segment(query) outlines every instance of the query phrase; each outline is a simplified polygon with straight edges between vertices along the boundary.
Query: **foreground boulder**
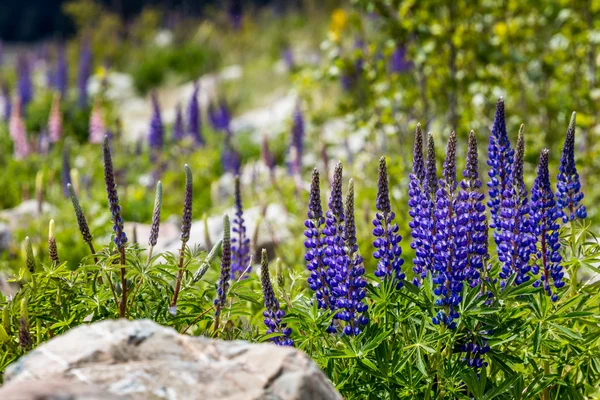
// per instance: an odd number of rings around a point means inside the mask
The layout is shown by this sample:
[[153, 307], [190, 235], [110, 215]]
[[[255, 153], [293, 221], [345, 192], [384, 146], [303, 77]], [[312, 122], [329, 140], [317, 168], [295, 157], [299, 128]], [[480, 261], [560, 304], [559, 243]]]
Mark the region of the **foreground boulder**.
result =
[[300, 399], [305, 400], [342, 399], [318, 367], [303, 353], [292, 348], [279, 347], [269, 344], [252, 344], [241, 341], [224, 341], [181, 335], [175, 331], [147, 320], [111, 320], [78, 327], [42, 345], [7, 368], [5, 375], [5, 385], [0, 388], [0, 399], [165, 399], [207, 399], [250, 400], [254, 399], [285, 400]]

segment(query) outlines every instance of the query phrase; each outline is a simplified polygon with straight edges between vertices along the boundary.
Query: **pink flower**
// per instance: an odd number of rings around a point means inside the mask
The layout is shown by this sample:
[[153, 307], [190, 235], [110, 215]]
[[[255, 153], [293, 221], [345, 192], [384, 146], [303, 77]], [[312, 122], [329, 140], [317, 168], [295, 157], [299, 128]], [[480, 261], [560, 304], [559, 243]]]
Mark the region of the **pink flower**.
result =
[[90, 118], [89, 129], [89, 139], [90, 143], [98, 144], [102, 142], [106, 133], [106, 129], [99, 102], [95, 101], [93, 106]]
[[24, 120], [23, 122], [21, 111], [21, 102], [18, 97], [15, 102], [9, 123], [9, 129], [10, 135], [14, 143], [14, 155], [15, 159], [22, 159], [28, 156], [30, 152], [30, 146], [27, 140], [27, 135]]
[[59, 141], [62, 134], [62, 115], [60, 109], [60, 96], [57, 92], [53, 99], [49, 117], [48, 124], [49, 139], [50, 143], [55, 143]]

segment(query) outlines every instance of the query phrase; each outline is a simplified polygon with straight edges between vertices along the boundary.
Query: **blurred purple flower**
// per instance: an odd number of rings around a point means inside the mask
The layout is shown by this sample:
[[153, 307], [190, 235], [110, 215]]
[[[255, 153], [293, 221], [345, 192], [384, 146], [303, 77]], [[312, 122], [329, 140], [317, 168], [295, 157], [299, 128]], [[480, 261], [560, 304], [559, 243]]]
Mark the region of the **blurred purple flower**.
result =
[[68, 85], [68, 65], [67, 63], [64, 44], [61, 44], [57, 50], [57, 58], [56, 75], [54, 83], [54, 87], [58, 90], [63, 98], [66, 96]]
[[412, 63], [406, 59], [406, 48], [403, 46], [397, 45], [394, 51], [391, 55], [388, 62], [388, 69], [390, 73], [404, 73], [409, 71], [412, 67]]
[[30, 63], [27, 55], [20, 55], [17, 62], [17, 66], [18, 84], [17, 82], [19, 96], [22, 109], [23, 113], [27, 106], [33, 97], [33, 87], [31, 79], [31, 74]]
[[160, 105], [159, 105], [157, 96], [154, 91], [151, 96], [152, 108], [152, 115], [150, 123], [148, 137], [150, 149], [160, 149], [163, 147], [164, 139], [164, 130], [161, 115]]
[[175, 120], [173, 126], [172, 137], [174, 141], [178, 141], [182, 140], [185, 136], [184, 125], [182, 113], [181, 106], [180, 104], [177, 104], [176, 109], [176, 113]]
[[88, 102], [87, 91], [87, 86], [89, 77], [90, 77], [92, 65], [92, 54], [89, 41], [88, 40], [84, 40], [81, 45], [80, 51], [78, 71], [78, 82], [77, 80], [79, 94], [79, 98], [78, 102], [80, 107], [86, 107]]
[[190, 136], [194, 139], [194, 143], [198, 146], [203, 146], [205, 143], [203, 136], [202, 138], [201, 129], [200, 111], [199, 107], [198, 100], [199, 83], [195, 81], [194, 85], [194, 89], [188, 105], [187, 111], [188, 119], [187, 131]]

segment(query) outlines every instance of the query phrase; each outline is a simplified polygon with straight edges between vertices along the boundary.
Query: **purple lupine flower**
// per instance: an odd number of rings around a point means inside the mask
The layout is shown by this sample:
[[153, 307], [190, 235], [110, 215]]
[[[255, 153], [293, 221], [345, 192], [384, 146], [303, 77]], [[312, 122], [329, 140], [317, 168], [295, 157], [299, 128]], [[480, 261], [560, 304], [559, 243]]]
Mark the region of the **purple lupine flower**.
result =
[[176, 115], [172, 131], [172, 137], [174, 141], [178, 141], [182, 140], [185, 136], [185, 132], [183, 119], [182, 112], [180, 104], [177, 104], [176, 109]]
[[388, 71], [391, 73], [403, 73], [409, 71], [412, 67], [412, 63], [407, 60], [406, 51], [406, 47], [399, 45], [397, 45], [394, 51], [391, 55], [388, 62]]
[[102, 142], [106, 134], [106, 129], [103, 117], [100, 103], [97, 99], [94, 103], [90, 116], [89, 129], [89, 142], [95, 144], [103, 143]]
[[57, 92], [53, 98], [49, 117], [48, 121], [48, 125], [49, 139], [50, 143], [55, 143], [59, 141], [62, 135], [62, 116], [60, 108], [60, 96]]
[[164, 138], [164, 130], [161, 115], [160, 105], [159, 105], [157, 96], [155, 92], [153, 92], [151, 97], [152, 105], [152, 110], [153, 110], [149, 128], [148, 139], [150, 148], [157, 150], [163, 148]]
[[290, 171], [293, 175], [300, 174], [302, 157], [304, 145], [304, 141], [305, 129], [304, 120], [299, 103], [296, 106], [293, 116], [292, 130], [290, 148], [290, 154], [292, 153], [291, 149], [295, 149], [295, 153], [290, 161]]
[[66, 198], [70, 196], [70, 194], [67, 186], [71, 184], [71, 170], [69, 158], [69, 146], [64, 144], [62, 155], [61, 181], [62, 185], [63, 192]]
[[29, 103], [33, 97], [33, 87], [31, 79], [31, 72], [30, 63], [27, 55], [20, 55], [17, 62], [17, 73], [18, 79], [17, 86], [22, 109], [24, 111]]
[[404, 262], [400, 245], [402, 237], [398, 232], [399, 228], [395, 221], [395, 214], [391, 209], [389, 193], [387, 167], [385, 157], [381, 157], [379, 161], [378, 182], [378, 190], [376, 203], [376, 207], [378, 211], [373, 222], [374, 227], [373, 232], [375, 238], [373, 245], [376, 249], [372, 256], [378, 260], [375, 275], [383, 280], [392, 279], [395, 283], [397, 289], [402, 288], [405, 275], [402, 270], [402, 266]]
[[185, 164], [184, 166], [186, 178], [185, 193], [184, 200], [184, 204], [182, 216], [181, 239], [183, 245], [189, 241], [192, 222], [192, 214], [193, 192], [193, 178], [191, 170], [188, 164]]
[[461, 351], [468, 353], [463, 359], [469, 367], [473, 368], [476, 370], [487, 366], [488, 364], [482, 357], [491, 349], [484, 338], [480, 337], [476, 337], [475, 335], [465, 343], [461, 345]]
[[304, 244], [307, 250], [305, 256], [305, 260], [307, 263], [307, 268], [310, 272], [310, 276], [308, 279], [309, 286], [315, 293], [318, 308], [325, 310], [335, 310], [335, 305], [331, 300], [331, 289], [329, 283], [329, 279], [326, 261], [325, 249], [324, 228], [325, 219], [323, 215], [320, 192], [320, 181], [318, 169], [314, 168], [312, 177], [308, 210], [308, 217], [305, 223], [305, 229], [304, 234], [306, 238]]
[[66, 60], [66, 54], [64, 45], [60, 45], [57, 50], [57, 59], [56, 74], [54, 82], [54, 87], [56, 88], [63, 98], [65, 98], [67, 92], [68, 84], [68, 64]]
[[241, 0], [232, 0], [229, 8], [228, 13], [232, 27], [235, 31], [239, 31], [242, 27], [243, 9]]
[[474, 287], [480, 283], [481, 274], [485, 266], [485, 261], [488, 257], [487, 250], [487, 219], [485, 211], [485, 206], [483, 202], [485, 196], [481, 191], [482, 183], [479, 178], [478, 165], [478, 153], [476, 137], [474, 131], [470, 130], [468, 138], [468, 149], [465, 169], [463, 171], [463, 179], [460, 184], [460, 190], [458, 196], [456, 209], [458, 215], [458, 210], [462, 208], [461, 212], [467, 220], [465, 225], [467, 241], [467, 259], [465, 275], [471, 287]]
[[195, 81], [194, 85], [194, 89], [188, 105], [187, 112], [188, 119], [187, 123], [187, 131], [190, 136], [194, 139], [194, 143], [198, 146], [203, 146], [205, 143], [203, 136], [202, 138], [201, 129], [200, 112], [199, 108], [198, 99], [199, 83]]
[[5, 121], [9, 121], [11, 116], [12, 110], [12, 103], [10, 94], [10, 90], [8, 84], [5, 82], [3, 82], [1, 87], [3, 100], [4, 104], [3, 117]]
[[[231, 238], [229, 217], [225, 214], [223, 222], [224, 230], [221, 248], [222, 252], [220, 274], [217, 290], [217, 296], [214, 302], [216, 309], [215, 316], [219, 316], [222, 308], [225, 304], [229, 285], [231, 270], [232, 257]], [[214, 326], [218, 328], [218, 319]]]
[[80, 52], [78, 70], [78, 77], [77, 82], [78, 86], [79, 98], [78, 102], [80, 107], [86, 107], [88, 102], [87, 91], [87, 86], [89, 78], [91, 73], [92, 63], [92, 54], [89, 41], [85, 40], [81, 45]]
[[264, 163], [268, 168], [271, 174], [274, 175], [275, 165], [275, 157], [271, 152], [269, 148], [268, 138], [267, 135], [263, 135], [261, 143], [261, 157]]
[[514, 152], [511, 148], [506, 130], [505, 117], [505, 110], [503, 98], [500, 98], [497, 103], [495, 117], [489, 141], [488, 152], [488, 161], [490, 182], [488, 182], [489, 192], [489, 197], [488, 206], [490, 209], [492, 220], [491, 228], [496, 229], [496, 234], [500, 229], [500, 209], [506, 192], [510, 192], [510, 188], [512, 184], [512, 168], [514, 160]]
[[[338, 303], [337, 298], [339, 292], [338, 287], [343, 284], [348, 275], [349, 260], [344, 245], [345, 220], [342, 190], [342, 177], [343, 167], [341, 162], [338, 162], [335, 168], [331, 192], [328, 204], [329, 209], [326, 214], [325, 228], [322, 230], [325, 237], [325, 263], [327, 266], [327, 281], [330, 291], [330, 302], [337, 308]], [[332, 325], [328, 328], [328, 332], [335, 332], [337, 329]]]
[[508, 279], [514, 274], [516, 274], [514, 283], [518, 285], [530, 279], [528, 272], [532, 269], [529, 265], [530, 257], [535, 251], [535, 238], [532, 234], [532, 230], [529, 218], [530, 205], [528, 199], [528, 191], [523, 178], [524, 150], [525, 143], [523, 131], [523, 125], [521, 125], [518, 137], [514, 162], [510, 182], [507, 186], [501, 206], [499, 219], [500, 223], [499, 230], [495, 234], [498, 251], [498, 258], [502, 265], [499, 276], [502, 280], [501, 286], [505, 287]]
[[118, 196], [117, 187], [115, 180], [111, 153], [110, 149], [108, 136], [105, 136], [103, 143], [104, 169], [105, 183], [109, 205], [113, 221], [113, 230], [115, 234], [114, 242], [119, 250], [123, 248], [127, 242], [127, 237], [124, 231], [124, 222], [121, 215], [121, 209]]
[[229, 135], [225, 137], [223, 151], [222, 149], [221, 159], [222, 167], [225, 172], [229, 172], [235, 175], [239, 175], [241, 166], [240, 154], [236, 150], [231, 143], [231, 138]]
[[233, 226], [232, 230], [234, 234], [231, 240], [232, 246], [232, 256], [231, 279], [236, 279], [240, 277], [246, 278], [246, 274], [251, 271], [250, 265], [251, 261], [250, 246], [250, 240], [247, 236], [241, 194], [240, 180], [239, 176], [235, 176], [235, 191], [234, 195], [235, 207], [235, 216], [233, 220]]
[[421, 253], [423, 259], [424, 268], [421, 272], [421, 278], [425, 277], [428, 271], [433, 272], [435, 263], [435, 254], [437, 251], [433, 239], [437, 233], [437, 219], [435, 216], [435, 208], [438, 185], [435, 144], [432, 132], [428, 133], [427, 150], [427, 156], [423, 181], [423, 192], [420, 201], [421, 213], [420, 218], [422, 219], [420, 223], [421, 230], [420, 235], [422, 249], [425, 249]]
[[286, 324], [281, 322], [281, 319], [285, 316], [285, 312], [281, 310], [280, 305], [275, 295], [270, 277], [267, 253], [266, 249], [262, 249], [261, 258], [261, 284], [263, 293], [265, 309], [263, 313], [264, 319], [264, 323], [267, 327], [266, 334], [281, 333], [282, 336], [273, 337], [268, 340], [279, 346], [293, 346], [294, 342], [289, 337], [292, 331]]
[[368, 306], [362, 302], [366, 296], [366, 280], [364, 277], [365, 271], [363, 260], [358, 251], [354, 213], [354, 187], [353, 180], [350, 178], [346, 202], [344, 233], [343, 235], [345, 251], [347, 260], [343, 269], [346, 274], [341, 277], [335, 276], [338, 283], [335, 290], [337, 299], [336, 306], [339, 310], [336, 315], [336, 319], [346, 322], [342, 332], [346, 335], [359, 335], [362, 331], [361, 327], [366, 325], [369, 320], [365, 314], [368, 308]]
[[295, 64], [293, 52], [291, 46], [287, 45], [281, 51], [281, 57], [285, 64], [288, 70], [293, 70], [295, 66]]
[[538, 173], [532, 188], [530, 218], [533, 230], [537, 238], [537, 262], [532, 270], [535, 275], [541, 268], [541, 277], [533, 286], [538, 287], [542, 284], [545, 291], [551, 298], [553, 302], [558, 299], [558, 295], [551, 290], [550, 281], [551, 279], [556, 289], [562, 288], [566, 284], [563, 280], [564, 272], [562, 271], [559, 236], [560, 227], [557, 221], [561, 216], [561, 212], [555, 200], [550, 181], [548, 167], [548, 159], [549, 153], [548, 149], [544, 149], [541, 154], [538, 169]]
[[585, 219], [587, 214], [585, 205], [580, 204], [584, 196], [581, 190], [581, 184], [575, 161], [575, 141], [576, 113], [573, 111], [567, 132], [565, 140], [557, 177], [557, 190], [556, 195], [558, 207], [561, 211], [562, 219], [565, 223], [577, 219]]
[[25, 124], [22, 117], [22, 106], [19, 98], [17, 98], [13, 107], [9, 124], [9, 132], [14, 144], [14, 155], [15, 159], [22, 159], [27, 157], [31, 151], [27, 136]]
[[438, 297], [434, 305], [442, 308], [432, 320], [434, 324], [443, 324], [452, 330], [457, 326], [454, 320], [459, 317], [457, 308], [462, 299], [462, 292], [468, 255], [468, 240], [467, 236], [468, 222], [467, 208], [458, 203], [456, 175], [456, 135], [453, 131], [449, 138], [443, 170], [443, 177], [439, 182], [439, 188], [436, 195], [435, 214], [436, 222], [434, 266], [433, 274], [434, 294]]
[[228, 106], [225, 99], [221, 99], [216, 103], [210, 103], [208, 109], [208, 113], [209, 121], [211, 125], [215, 131], [220, 131], [224, 132], [228, 135], [231, 135], [231, 131], [230, 127], [231, 121], [231, 115]]
[[[413, 283], [418, 286], [426, 275], [428, 270], [430, 270], [430, 258], [433, 248], [431, 230], [433, 226], [433, 221], [431, 218], [431, 210], [433, 206], [425, 186], [425, 165], [423, 155], [423, 137], [420, 123], [416, 125], [413, 154], [413, 165], [408, 188], [409, 199], [408, 203], [409, 207], [409, 214], [412, 219], [409, 223], [412, 237], [411, 248], [416, 251], [413, 260], [413, 269], [414, 275]], [[435, 151], [433, 147], [433, 138], [431, 143], [428, 147], [428, 153], [430, 145], [433, 152], [428, 158], [435, 160]]]

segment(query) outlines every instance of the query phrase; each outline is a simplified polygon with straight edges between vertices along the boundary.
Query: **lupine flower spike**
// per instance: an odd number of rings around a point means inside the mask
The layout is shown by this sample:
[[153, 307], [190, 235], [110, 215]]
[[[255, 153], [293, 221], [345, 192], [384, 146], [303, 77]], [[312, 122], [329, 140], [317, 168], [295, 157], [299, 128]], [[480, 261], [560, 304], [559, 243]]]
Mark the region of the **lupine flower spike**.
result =
[[[87, 220], [80, 205], [78, 198], [74, 189], [72, 185], [68, 183], [67, 187], [69, 192], [69, 195], [73, 205], [79, 229], [84, 241], [89, 247], [92, 254], [95, 254], [95, 250], [92, 241], [93, 237], [92, 236], [88, 225]], [[97, 258], [95, 258], [95, 262], [98, 262]]]
[[325, 221], [322, 209], [320, 193], [320, 184], [319, 171], [315, 168], [312, 173], [312, 177], [308, 210], [308, 217], [305, 223], [305, 229], [304, 234], [306, 238], [304, 242], [306, 249], [305, 259], [310, 275], [308, 279], [309, 286], [315, 293], [318, 308], [324, 310], [333, 310], [335, 305], [331, 300], [331, 296], [327, 266], [325, 259], [324, 225]]
[[181, 286], [181, 282], [183, 278], [184, 268], [184, 258], [186, 245], [189, 240], [192, 221], [192, 211], [193, 189], [193, 179], [190, 167], [186, 163], [185, 167], [186, 181], [184, 203], [183, 214], [182, 218], [181, 239], [182, 244], [180, 249], [179, 266], [173, 298], [171, 304], [172, 312], [174, 314]]
[[99, 100], [96, 100], [93, 105], [92, 110], [90, 115], [89, 130], [89, 139], [90, 143], [97, 144], [102, 143], [103, 139], [106, 134], [106, 129]]
[[199, 83], [195, 81], [193, 92], [188, 105], [187, 112], [188, 119], [187, 122], [187, 131], [189, 135], [193, 138], [194, 142], [197, 146], [203, 146], [205, 142], [201, 132], [201, 127], [200, 112], [198, 100]]
[[[552, 301], [556, 301], [559, 297], [552, 289], [550, 284], [552, 279], [555, 289], [561, 289], [565, 283], [562, 279], [564, 275], [561, 264], [562, 258], [560, 254], [559, 230], [560, 226], [556, 220], [561, 217], [561, 212], [554, 198], [549, 177], [548, 160], [549, 151], [545, 149], [541, 152], [538, 170], [538, 174], [532, 187], [531, 202], [531, 221], [534, 232], [537, 237], [537, 260], [536, 265], [541, 271], [540, 279], [534, 283], [535, 288], [542, 285], [546, 293], [550, 296]], [[536, 267], [534, 274], [538, 272]]]
[[156, 246], [159, 233], [160, 223], [160, 219], [162, 203], [162, 197], [163, 193], [162, 188], [162, 184], [159, 180], [156, 186], [156, 192], [151, 224], [149, 241], [148, 244], [148, 264], [152, 257], [153, 250], [154, 246]]
[[[438, 185], [435, 144], [432, 133], [428, 133], [427, 142], [427, 157], [425, 167], [423, 174], [423, 186], [422, 190], [415, 189], [413, 192], [414, 200], [410, 203], [417, 208], [413, 211], [414, 217], [419, 219], [413, 222], [416, 229], [412, 234], [414, 241], [412, 245], [416, 252], [416, 256], [415, 273], [417, 274], [413, 282], [416, 286], [427, 274], [427, 272], [433, 272], [435, 261], [435, 256], [436, 250], [433, 239], [436, 234], [435, 202]], [[413, 174], [417, 177], [419, 177], [418, 156], [415, 152], [415, 158], [418, 162], [416, 168], [413, 169]], [[415, 188], [419, 180], [417, 179], [413, 184]]]
[[92, 55], [90, 45], [88, 40], [85, 40], [81, 45], [78, 69], [78, 75], [77, 80], [79, 95], [79, 106], [83, 108], [83, 107], [87, 106], [88, 97], [87, 99], [87, 86], [89, 77], [91, 72], [92, 64]]
[[234, 234], [231, 240], [232, 246], [232, 256], [231, 279], [244, 278], [246, 273], [250, 273], [250, 269], [249, 265], [251, 260], [250, 249], [250, 240], [247, 235], [244, 217], [243, 207], [242, 203], [240, 181], [239, 176], [236, 176], [235, 181], [235, 190], [234, 194], [235, 210], [235, 216], [233, 220], [233, 226], [232, 231]]
[[173, 126], [172, 135], [172, 139], [175, 141], [179, 141], [183, 139], [185, 135], [185, 133], [182, 113], [181, 106], [177, 103], [176, 110], [176, 115], [175, 120]]
[[449, 138], [443, 172], [443, 177], [439, 182], [439, 188], [437, 192], [435, 208], [436, 227], [435, 238], [435, 261], [433, 275], [433, 282], [435, 286], [434, 293], [438, 297], [435, 304], [442, 308], [432, 320], [433, 324], [443, 324], [453, 330], [456, 325], [455, 320], [460, 316], [456, 310], [462, 299], [461, 294], [465, 277], [465, 269], [467, 261], [467, 225], [468, 219], [465, 207], [456, 207], [457, 192], [456, 171], [456, 135], [453, 131]]
[[528, 192], [523, 177], [524, 156], [525, 152], [524, 128], [521, 124], [516, 147], [516, 152], [510, 182], [507, 186], [500, 209], [499, 228], [495, 235], [498, 246], [498, 257], [502, 265], [499, 275], [502, 280], [500, 285], [505, 288], [508, 278], [515, 274], [515, 284], [519, 285], [531, 279], [528, 273], [531, 269], [529, 263], [531, 255], [535, 252], [535, 239], [532, 234], [532, 230], [529, 218], [530, 205], [528, 199]]
[[53, 219], [51, 219], [49, 224], [48, 247], [49, 257], [53, 265], [60, 265], [60, 260], [58, 255], [57, 244], [55, 236], [55, 223]]
[[354, 213], [354, 186], [352, 178], [349, 182], [346, 204], [344, 232], [344, 244], [347, 260], [345, 267], [347, 268], [346, 277], [342, 280], [340, 279], [336, 289], [337, 304], [336, 305], [340, 310], [336, 317], [340, 320], [345, 322], [343, 333], [346, 335], [357, 335], [361, 333], [363, 327], [368, 323], [368, 319], [365, 314], [368, 308], [368, 306], [362, 302], [366, 296], [366, 280], [364, 277], [365, 271], [363, 260], [358, 251]]
[[[338, 304], [337, 297], [340, 292], [337, 287], [343, 284], [347, 277], [348, 271], [348, 259], [344, 244], [344, 224], [345, 220], [342, 190], [342, 179], [343, 167], [340, 161], [335, 168], [331, 192], [328, 204], [329, 209], [326, 214], [325, 228], [322, 230], [325, 237], [325, 259], [324, 261], [327, 266], [327, 282], [330, 292], [330, 299], [333, 309], [338, 309]], [[332, 322], [327, 331], [333, 333], [337, 331]]]
[[381, 280], [392, 279], [395, 283], [397, 289], [402, 288], [405, 275], [402, 270], [402, 266], [404, 262], [400, 245], [402, 238], [398, 232], [399, 228], [395, 221], [395, 214], [391, 209], [389, 194], [387, 167], [385, 158], [381, 157], [379, 161], [378, 186], [378, 191], [376, 205], [378, 211], [373, 222], [374, 227], [373, 234], [376, 238], [372, 245], [377, 249], [373, 254], [374, 258], [378, 260], [377, 268], [375, 273]]
[[11, 117], [9, 123], [9, 132], [14, 144], [14, 155], [15, 159], [22, 159], [27, 157], [31, 151], [27, 136], [26, 128], [22, 116], [22, 107], [20, 99], [17, 98], [12, 109]]
[[121, 210], [114, 175], [111, 152], [110, 151], [108, 136], [105, 136], [103, 143], [104, 167], [105, 184], [107, 193], [108, 200], [113, 222], [114, 242], [120, 254], [122, 295], [120, 306], [120, 317], [125, 318], [127, 299], [127, 293], [125, 249], [125, 245], [127, 242], [127, 237], [124, 231], [124, 223], [121, 214]]
[[32, 274], [35, 272], [37, 264], [34, 255], [31, 241], [29, 237], [26, 237], [25, 241], [26, 259], [26, 266], [28, 271]]
[[423, 136], [420, 123], [416, 125], [413, 153], [413, 165], [408, 188], [409, 199], [408, 203], [409, 207], [409, 214], [412, 219], [409, 223], [409, 228], [411, 229], [412, 241], [410, 245], [415, 252], [415, 256], [413, 259], [413, 271], [415, 275], [412, 283], [418, 286], [426, 275], [428, 268], [428, 260], [431, 253], [430, 216], [430, 210], [427, 206], [429, 201], [425, 184], [425, 164], [423, 156]]
[[65, 97], [67, 93], [68, 83], [68, 64], [66, 60], [66, 53], [64, 45], [60, 45], [57, 50], [57, 62], [55, 84], [56, 90], [60, 93], [61, 97]]
[[33, 87], [31, 79], [31, 68], [29, 60], [27, 55], [20, 55], [17, 61], [17, 74], [18, 78], [17, 85], [19, 97], [22, 106], [24, 110], [33, 98]]
[[51, 109], [48, 122], [48, 130], [50, 143], [55, 143], [59, 141], [62, 135], [62, 115], [60, 109], [60, 95], [57, 91], [53, 98]]
[[[301, 161], [303, 153], [305, 128], [303, 115], [299, 104], [297, 104], [293, 116], [293, 121], [290, 148], [290, 171], [292, 175], [296, 175], [300, 173], [301, 169]], [[296, 152], [293, 154], [292, 150]]]
[[279, 346], [293, 346], [293, 342], [289, 337], [292, 331], [286, 324], [281, 322], [281, 319], [285, 316], [285, 312], [281, 310], [280, 305], [275, 295], [270, 277], [267, 253], [266, 249], [262, 249], [261, 256], [261, 282], [264, 299], [265, 309], [263, 313], [265, 326], [267, 327], [266, 334], [280, 333], [281, 336], [271, 337], [270, 341]]
[[152, 115], [149, 128], [149, 132], [148, 136], [149, 144], [150, 148], [154, 150], [158, 150], [163, 147], [164, 137], [164, 132], [162, 120], [161, 115], [160, 107], [156, 93], [154, 92], [151, 97], [152, 107]]
[[220, 276], [217, 291], [217, 297], [214, 302], [216, 310], [215, 315], [216, 315], [214, 331], [217, 331], [219, 327], [219, 319], [221, 311], [225, 304], [229, 287], [230, 276], [231, 272], [231, 238], [229, 217], [225, 214], [223, 222], [224, 232], [223, 231], [222, 250]]
[[472, 288], [480, 283], [481, 274], [484, 267], [484, 262], [487, 257], [487, 231], [485, 207], [483, 201], [485, 196], [482, 192], [482, 183], [479, 178], [478, 165], [478, 153], [476, 137], [474, 131], [470, 131], [468, 138], [468, 148], [466, 166], [463, 172], [463, 179], [460, 184], [460, 188], [457, 201], [456, 210], [456, 214], [465, 216], [467, 220], [463, 227], [466, 228], [467, 250], [467, 259], [465, 267], [465, 276]]
[[566, 135], [557, 178], [557, 190], [556, 194], [558, 206], [561, 212], [561, 216], [564, 223], [578, 219], [585, 219], [587, 215], [586, 207], [580, 204], [584, 196], [581, 190], [581, 184], [575, 161], [575, 140], [576, 118], [576, 113], [573, 112]]
[[20, 308], [19, 331], [19, 346], [25, 350], [29, 350], [33, 345], [33, 340], [31, 336], [29, 323], [29, 319], [27, 307], [27, 299], [23, 298], [21, 301]]

